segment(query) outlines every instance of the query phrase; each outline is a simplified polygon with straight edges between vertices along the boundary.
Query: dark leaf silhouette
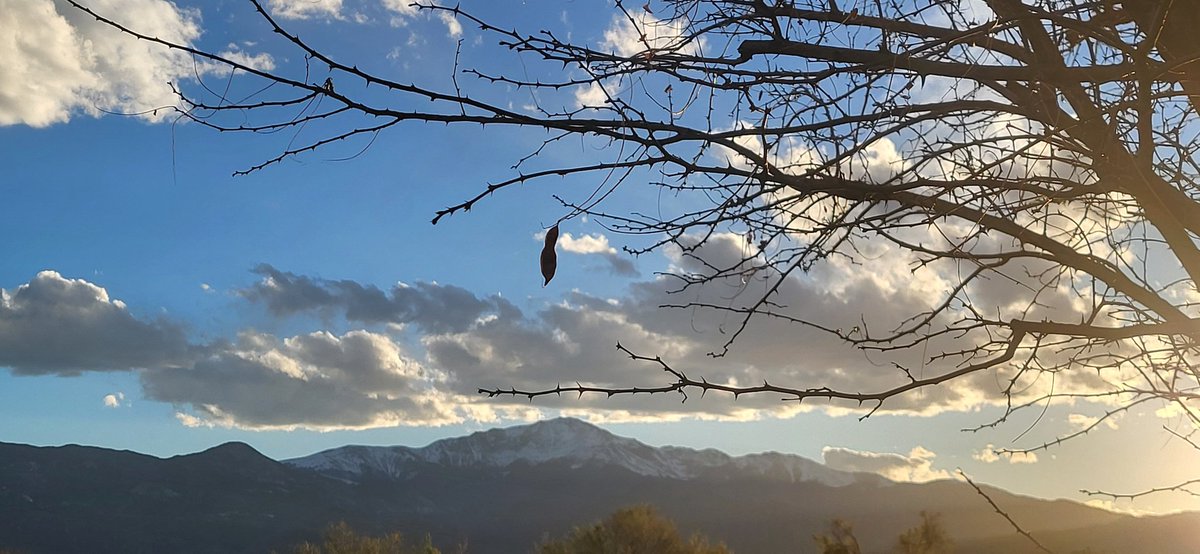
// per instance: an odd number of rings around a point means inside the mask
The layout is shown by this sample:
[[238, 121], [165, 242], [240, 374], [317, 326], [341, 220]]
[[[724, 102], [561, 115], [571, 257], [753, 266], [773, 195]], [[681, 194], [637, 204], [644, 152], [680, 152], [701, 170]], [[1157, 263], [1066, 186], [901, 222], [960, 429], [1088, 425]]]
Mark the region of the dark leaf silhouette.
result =
[[548, 230], [545, 237], [545, 243], [540, 258], [540, 262], [541, 272], [545, 280], [543, 286], [546, 286], [554, 277], [557, 265], [557, 261], [555, 248], [559, 233], [558, 224]]

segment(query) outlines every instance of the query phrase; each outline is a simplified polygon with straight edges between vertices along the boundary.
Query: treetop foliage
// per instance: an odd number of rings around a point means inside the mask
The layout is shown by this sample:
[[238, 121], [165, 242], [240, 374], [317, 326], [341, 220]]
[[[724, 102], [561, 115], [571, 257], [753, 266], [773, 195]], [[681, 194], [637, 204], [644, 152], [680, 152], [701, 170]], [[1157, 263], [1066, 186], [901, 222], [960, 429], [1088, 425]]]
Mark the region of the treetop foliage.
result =
[[539, 554], [633, 554], [648, 553], [671, 554], [729, 554], [729, 550], [722, 544], [712, 544], [698, 533], [687, 539], [681, 536], [674, 523], [658, 514], [655, 509], [647, 505], [640, 505], [618, 510], [604, 520], [593, 525], [578, 527], [562, 539], [545, 542], [536, 549]]

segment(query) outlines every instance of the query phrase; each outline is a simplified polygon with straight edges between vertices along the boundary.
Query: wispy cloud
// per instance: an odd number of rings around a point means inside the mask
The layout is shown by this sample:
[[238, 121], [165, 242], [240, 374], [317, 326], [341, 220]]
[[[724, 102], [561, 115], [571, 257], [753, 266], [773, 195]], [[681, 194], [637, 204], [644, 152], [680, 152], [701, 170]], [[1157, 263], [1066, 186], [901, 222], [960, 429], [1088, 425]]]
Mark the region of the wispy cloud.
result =
[[[409, 22], [419, 16], [420, 11], [414, 4], [412, 0], [382, 0], [382, 4], [385, 9], [392, 13], [391, 25], [395, 27], [407, 26]], [[436, 15], [436, 19], [446, 27], [447, 37], [454, 39], [462, 38], [463, 28], [452, 12], [443, 10], [429, 12]]]
[[276, 16], [287, 19], [304, 19], [321, 18], [340, 19], [343, 5], [343, 0], [270, 0], [268, 6], [271, 12]]

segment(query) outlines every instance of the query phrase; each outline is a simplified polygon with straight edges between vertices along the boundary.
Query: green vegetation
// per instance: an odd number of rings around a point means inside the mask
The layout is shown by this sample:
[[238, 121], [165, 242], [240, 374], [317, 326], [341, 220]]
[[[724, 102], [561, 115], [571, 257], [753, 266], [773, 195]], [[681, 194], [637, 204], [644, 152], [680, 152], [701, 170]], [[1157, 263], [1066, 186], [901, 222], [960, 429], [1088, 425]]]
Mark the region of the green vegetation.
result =
[[325, 532], [321, 544], [305, 543], [294, 548], [291, 554], [441, 554], [440, 550], [432, 545], [430, 538], [426, 536], [423, 541], [417, 544], [409, 544], [403, 535], [394, 532], [380, 537], [361, 536], [344, 521], [329, 526]]
[[[533, 549], [538, 554], [733, 554], [723, 543], [713, 543], [706, 537], [697, 533], [685, 539], [672, 521], [664, 517], [649, 505], [638, 505], [618, 510], [602, 521], [586, 526], [577, 527], [561, 539], [545, 541]], [[409, 543], [401, 533], [392, 533], [378, 537], [359, 535], [348, 523], [341, 522], [328, 526], [320, 544], [304, 543], [291, 550], [291, 554], [442, 554], [427, 535], [420, 543]], [[953, 543], [942, 526], [939, 515], [922, 511], [920, 524], [901, 533], [893, 549], [894, 554], [949, 554], [954, 551]], [[861, 554], [861, 548], [853, 532], [853, 525], [841, 518], [831, 521], [829, 535], [817, 535], [813, 537], [820, 554]], [[465, 554], [466, 546], [459, 546], [456, 554]], [[0, 548], [0, 554], [9, 552]]]
[[941, 524], [939, 514], [932, 514], [922, 510], [921, 515], [922, 520], [921, 524], [902, 533], [893, 551], [897, 554], [948, 554], [954, 551], [953, 542], [946, 533]]
[[[894, 554], [949, 554], [954, 551], [954, 544], [941, 524], [940, 515], [921, 511], [922, 522], [917, 526], [904, 531], [898, 538], [893, 550]], [[861, 550], [850, 523], [841, 519], [836, 519], [831, 522], [829, 535], [817, 535], [813, 537], [821, 554], [861, 554]]]
[[618, 510], [603, 521], [588, 527], [578, 527], [562, 540], [545, 542], [536, 549], [537, 554], [639, 554], [643, 553], [668, 554], [730, 554], [729, 550], [722, 544], [712, 544], [703, 536], [695, 533], [688, 541], [682, 537], [672, 521], [663, 517], [648, 505], [640, 505]]
[[836, 519], [831, 522], [830, 529], [830, 535], [815, 535], [813, 538], [816, 543], [821, 554], [861, 554], [861, 550], [850, 523], [841, 519]]

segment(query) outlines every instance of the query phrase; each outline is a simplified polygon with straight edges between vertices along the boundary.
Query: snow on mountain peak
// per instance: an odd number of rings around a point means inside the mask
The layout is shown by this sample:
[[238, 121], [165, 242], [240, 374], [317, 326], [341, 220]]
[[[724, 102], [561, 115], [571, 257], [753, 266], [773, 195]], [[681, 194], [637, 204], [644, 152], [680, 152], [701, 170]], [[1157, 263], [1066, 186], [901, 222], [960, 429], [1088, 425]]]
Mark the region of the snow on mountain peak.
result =
[[290, 465], [307, 468], [341, 479], [353, 481], [370, 474], [399, 480], [410, 476], [421, 463], [450, 467], [478, 467], [503, 468], [517, 463], [533, 465], [551, 462], [564, 462], [579, 466], [618, 466], [640, 475], [684, 480], [730, 472], [792, 482], [801, 481], [816, 481], [835, 486], [847, 485], [857, 480], [854, 474], [838, 471], [802, 457], [775, 453], [757, 454], [735, 458], [714, 449], [699, 450], [672, 446], [656, 448], [630, 438], [620, 437], [589, 423], [574, 418], [558, 418], [524, 425], [477, 432], [467, 436], [440, 440], [421, 448], [350, 446], [325, 451], [305, 457], [284, 461]]

